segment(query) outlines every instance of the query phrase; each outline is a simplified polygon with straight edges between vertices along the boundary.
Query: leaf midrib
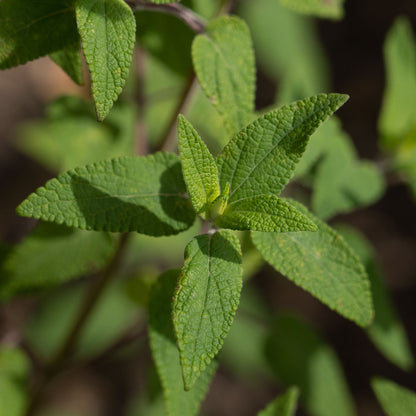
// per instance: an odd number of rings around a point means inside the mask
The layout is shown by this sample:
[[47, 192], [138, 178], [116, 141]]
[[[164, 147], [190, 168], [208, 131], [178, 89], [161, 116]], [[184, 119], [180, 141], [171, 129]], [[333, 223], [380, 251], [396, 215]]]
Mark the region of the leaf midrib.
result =
[[211, 246], [213, 234], [208, 234], [208, 238], [207, 267], [207, 281], [205, 289], [204, 299], [203, 303], [203, 307], [201, 310], [198, 326], [197, 335], [194, 344], [194, 348], [191, 368], [192, 372], [194, 367], [196, 359], [197, 353], [197, 345], [202, 324], [203, 315], [206, 308], [208, 295], [208, 291], [210, 284], [210, 278], [211, 254], [210, 256], [211, 250]]
[[[283, 136], [281, 138], [264, 156], [257, 164], [255, 164], [244, 180], [230, 193], [229, 199], [231, 199], [234, 193], [249, 179], [252, 174], [259, 166], [287, 137], [289, 135], [296, 129], [300, 127], [303, 123], [304, 124], [318, 112], [322, 110], [322, 107], [319, 107], [312, 112], [308, 117], [304, 119], [298, 124], [294, 126]], [[237, 169], [234, 169], [233, 174], [231, 180], [231, 184], [230, 188], [232, 187], [232, 183], [234, 179]], [[236, 165], [237, 168], [241, 159], [242, 152], [240, 152], [239, 159]], [[275, 125], [275, 132], [279, 128]], [[239, 199], [231, 202], [237, 202], [242, 199]], [[274, 132], [273, 136], [276, 134]]]

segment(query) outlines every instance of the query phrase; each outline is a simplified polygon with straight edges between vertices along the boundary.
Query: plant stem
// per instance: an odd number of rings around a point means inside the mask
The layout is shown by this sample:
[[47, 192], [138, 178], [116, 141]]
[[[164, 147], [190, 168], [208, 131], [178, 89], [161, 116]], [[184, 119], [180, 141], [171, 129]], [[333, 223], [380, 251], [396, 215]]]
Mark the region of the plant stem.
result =
[[137, 0], [135, 1], [126, 1], [131, 7], [133, 11], [150, 11], [159, 12], [163, 13], [170, 14], [180, 19], [194, 31], [197, 33], [203, 33], [205, 30], [205, 20], [200, 16], [191, 10], [180, 4], [175, 3], [169, 4], [157, 4], [145, 2], [146, 1]]
[[[173, 113], [172, 117], [168, 124], [160, 142], [154, 151], [174, 151], [176, 146], [176, 120], [179, 113], [185, 113], [198, 84], [194, 71], [192, 71], [185, 86], [176, 108]], [[146, 2], [141, 0], [135, 1], [127, 1], [134, 10], [144, 10], [155, 11], [174, 15], [182, 20], [193, 30], [198, 33], [204, 33], [206, 24], [203, 18], [191, 10], [177, 3], [161, 5]], [[236, 0], [223, 0], [215, 16], [229, 13], [235, 5]]]
[[120, 261], [127, 243], [129, 234], [126, 233], [121, 235], [118, 248], [112, 260], [96, 279], [93, 279], [89, 287], [76, 317], [70, 329], [61, 346], [54, 357], [44, 370], [43, 375], [32, 395], [26, 412], [26, 416], [30, 416], [35, 415], [43, 396], [45, 389], [49, 383], [61, 370], [67, 366], [74, 352], [82, 331], [95, 305], [120, 264]]
[[93, 280], [86, 294], [82, 305], [67, 336], [57, 354], [48, 367], [49, 372], [53, 374], [60, 370], [60, 366], [72, 356], [82, 330], [89, 317], [91, 312], [100, 296], [111, 279], [118, 267], [128, 239], [129, 234], [126, 233], [121, 235], [119, 246], [112, 260], [97, 279]]
[[169, 122], [167, 126], [160, 142], [155, 150], [156, 151], [174, 151], [176, 146], [176, 122], [178, 114], [186, 112], [198, 84], [196, 77], [194, 72], [192, 71], [187, 81], [181, 96]]

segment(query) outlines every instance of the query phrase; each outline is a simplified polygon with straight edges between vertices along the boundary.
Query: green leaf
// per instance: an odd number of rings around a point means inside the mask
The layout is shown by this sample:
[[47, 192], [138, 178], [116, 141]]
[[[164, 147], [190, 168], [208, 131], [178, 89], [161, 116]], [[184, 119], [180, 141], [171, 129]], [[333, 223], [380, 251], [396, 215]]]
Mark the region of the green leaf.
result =
[[371, 323], [373, 316], [373, 311], [369, 279], [362, 264], [341, 236], [330, 227], [308, 212], [301, 204], [291, 201], [291, 203], [315, 223], [318, 227], [318, 232], [261, 233], [256, 231], [252, 234], [253, 242], [264, 258], [268, 262], [278, 271], [317, 298], [332, 309], [361, 326], [367, 326]]
[[204, 17], [209, 20], [215, 17], [220, 9], [223, 5], [222, 0], [212, 0], [208, 2], [205, 0], [182, 0], [182, 3], [186, 6], [191, 8], [198, 14]]
[[184, 116], [179, 115], [178, 120], [178, 141], [184, 179], [194, 208], [197, 213], [206, 213], [210, 203], [213, 202], [220, 193], [218, 173], [218, 169], [214, 159], [204, 143], [190, 123], [186, 120]]
[[[156, 13], [153, 11], [136, 11], [135, 14], [137, 31], [136, 34], [138, 44], [142, 47], [163, 66], [168, 68], [178, 75], [188, 77], [192, 69], [191, 48], [192, 43], [195, 33], [185, 24], [175, 16], [164, 13]], [[151, 74], [146, 71], [146, 79]]]
[[[303, 155], [295, 169], [294, 177], [296, 178], [303, 177], [314, 174], [318, 163], [323, 161], [324, 157], [328, 155], [333, 147], [333, 142], [344, 141], [350, 141], [350, 140], [347, 134], [342, 128], [339, 120], [336, 116], [332, 116], [318, 129], [313, 134], [310, 139]], [[351, 152], [351, 146], [347, 146], [346, 152]]]
[[416, 123], [414, 129], [409, 134], [398, 149], [393, 162], [394, 168], [406, 180], [410, 187], [413, 193], [413, 195], [416, 199]]
[[372, 380], [371, 385], [383, 409], [388, 416], [416, 416], [416, 393], [393, 382], [387, 379], [378, 377], [373, 379]]
[[280, 0], [281, 4], [293, 10], [304, 14], [313, 15], [324, 18], [339, 19], [343, 17], [344, 13], [343, 8], [343, 4], [344, 0], [331, 0], [327, 1], [317, 0]]
[[278, 397], [274, 400], [263, 410], [258, 413], [257, 416], [294, 416], [296, 410], [297, 402], [299, 395], [299, 389], [296, 387], [291, 387], [282, 395]]
[[224, 16], [210, 22], [206, 29], [206, 33], [196, 36], [192, 46], [192, 55], [194, 67], [199, 81], [205, 93], [223, 117], [227, 130], [233, 136], [251, 120], [254, 110], [255, 86], [255, 68], [254, 55], [249, 30], [244, 21], [236, 17]]
[[60, 50], [79, 40], [76, 26], [73, 0], [44, 0], [40, 2], [21, 0], [1, 0], [0, 5], [0, 69], [5, 69], [16, 66]]
[[416, 44], [412, 30], [411, 24], [405, 17], [399, 17], [396, 21], [388, 33], [384, 46], [384, 55], [386, 70], [386, 88], [384, 94], [383, 101], [378, 123], [378, 127], [382, 137], [381, 143], [387, 150], [393, 150], [398, 147], [409, 131], [416, 128]]
[[240, 200], [229, 204], [222, 215], [217, 218], [216, 225], [221, 228], [229, 228], [239, 230], [246, 230], [276, 232], [301, 231], [316, 231], [317, 227], [311, 220], [300, 212], [288, 202], [273, 195], [261, 195], [256, 197]]
[[7, 279], [0, 282], [0, 298], [4, 299], [16, 293], [57, 285], [85, 274], [98, 270], [108, 262], [114, 253], [117, 245], [115, 238], [108, 234], [96, 232], [88, 232], [48, 223], [40, 223], [35, 230], [13, 249], [6, 262]]
[[278, 195], [289, 180], [293, 174], [295, 167], [303, 153], [310, 135], [317, 129], [319, 125], [347, 100], [348, 96], [337, 94], [321, 94], [282, 107], [266, 114], [251, 123], [229, 142], [217, 159], [220, 175], [220, 185], [222, 190], [226, 183], [230, 184], [229, 202], [235, 202], [245, 198], [268, 194]]
[[162, 152], [144, 157], [126, 157], [99, 162], [69, 171], [49, 181], [26, 199], [17, 209], [18, 215], [27, 216], [82, 229], [117, 232], [134, 231], [154, 236], [175, 234], [189, 228], [194, 220], [195, 214], [185, 193], [186, 189], [183, 181], [179, 159], [176, 155]]
[[[144, 311], [138, 308], [137, 304], [133, 303], [126, 294], [124, 281], [115, 279], [106, 289], [97, 302], [84, 327], [76, 347], [75, 358], [83, 359], [95, 357], [134, 327], [140, 327], [145, 328], [145, 316]], [[42, 302], [37, 303], [37, 308], [32, 310], [30, 318], [25, 327], [25, 338], [34, 349], [42, 358], [47, 359], [54, 355], [64, 341], [78, 314], [84, 300], [86, 289], [85, 285], [90, 282], [81, 281], [73, 284], [58, 288], [42, 298]]]
[[196, 93], [190, 109], [188, 115], [189, 120], [204, 139], [213, 154], [218, 154], [221, 150], [228, 142], [230, 138], [225, 127], [221, 116], [211, 104], [209, 100], [200, 88]]
[[[267, 325], [269, 318], [269, 312], [265, 306], [264, 300], [251, 283], [244, 284], [244, 289], [241, 294], [240, 303], [230, 330], [224, 343], [220, 356], [220, 363], [239, 380], [254, 387], [258, 387], [258, 383], [259, 377], [264, 378], [266, 377], [270, 379], [270, 372], [264, 356], [264, 345], [267, 334]], [[244, 263], [248, 254], [244, 251], [243, 258], [243, 269], [245, 273]]]
[[347, 135], [341, 131], [333, 136], [326, 150], [326, 155], [318, 165], [314, 179], [314, 190], [312, 198], [312, 207], [314, 212], [321, 218], [326, 219], [331, 217], [338, 213], [347, 213], [359, 207], [370, 205], [379, 199], [383, 194], [385, 187], [383, 176], [375, 164], [369, 161], [359, 161], [356, 156], [354, 147]]
[[394, 307], [385, 283], [379, 266], [375, 260], [375, 256], [369, 242], [359, 232], [352, 228], [344, 225], [336, 228], [360, 258], [362, 262], [365, 266], [370, 280], [374, 304], [375, 317], [373, 322], [367, 329], [367, 334], [382, 354], [393, 363], [404, 370], [408, 370], [414, 366], [414, 361], [404, 327]]
[[26, 122], [19, 130], [18, 145], [21, 150], [53, 171], [64, 171], [90, 163], [97, 162], [107, 158], [133, 155], [133, 143], [135, 130], [136, 110], [131, 104], [119, 102], [114, 106], [113, 110], [103, 123], [97, 123], [93, 106], [77, 97], [66, 96], [60, 98], [47, 107], [47, 120]]
[[185, 391], [183, 387], [182, 374], [179, 358], [179, 352], [176, 344], [174, 331], [171, 318], [171, 301], [178, 280], [179, 270], [171, 270], [160, 276], [157, 282], [152, 289], [149, 307], [149, 334], [152, 353], [162, 385], [167, 413], [170, 416], [193, 416], [197, 414], [200, 404], [208, 389], [211, 380], [214, 374], [216, 366], [214, 362], [210, 364], [206, 372], [203, 373], [190, 391]]
[[2, 346], [0, 348], [0, 415], [5, 416], [21, 416], [25, 411], [27, 404], [26, 382], [29, 375], [30, 366], [29, 361], [25, 354], [20, 349]]
[[271, 79], [276, 81], [278, 86], [278, 95], [277, 102], [284, 104], [316, 94], [329, 91], [330, 77], [329, 65], [315, 27], [315, 21], [311, 18], [298, 14], [284, 7], [276, 0], [243, 1], [239, 7], [239, 12], [249, 26], [253, 38], [254, 48], [259, 65]]
[[229, 231], [225, 230], [198, 236], [187, 245], [185, 252], [185, 261], [174, 296], [173, 311], [173, 321], [179, 349], [185, 389], [189, 390], [202, 372], [211, 362], [220, 349], [232, 323], [238, 305], [242, 283], [241, 250], [238, 239]]
[[133, 53], [135, 38], [135, 19], [131, 8], [122, 0], [76, 0], [76, 14], [78, 29], [81, 37], [83, 51], [92, 77], [92, 92], [96, 107], [97, 117], [101, 121], [105, 118], [121, 92], [128, 76]]
[[186, 84], [186, 79], [165, 65], [151, 54], [148, 54], [144, 62], [143, 62], [146, 81], [143, 86], [143, 92], [146, 102], [143, 115], [146, 126], [149, 143], [155, 146], [160, 143], [161, 138], [165, 135], [170, 124], [172, 115], [177, 112], [177, 106]]
[[54, 52], [50, 54], [50, 58], [58, 65], [62, 68], [73, 81], [79, 85], [83, 85], [83, 73], [81, 57], [80, 52], [80, 44], [78, 39], [78, 41], [58, 51]]
[[265, 352], [271, 369], [277, 378], [286, 385], [297, 385], [300, 391], [300, 400], [311, 416], [351, 416], [355, 414], [353, 402], [343, 372], [341, 365], [334, 351], [321, 337], [314, 329], [298, 319], [290, 316], [278, 315], [265, 346]]

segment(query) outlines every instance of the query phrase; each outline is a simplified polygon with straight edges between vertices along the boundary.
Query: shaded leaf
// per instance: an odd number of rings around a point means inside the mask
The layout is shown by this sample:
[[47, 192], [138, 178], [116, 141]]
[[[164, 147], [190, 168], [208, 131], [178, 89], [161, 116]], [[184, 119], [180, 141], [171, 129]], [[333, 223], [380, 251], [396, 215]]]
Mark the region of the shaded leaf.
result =
[[356, 156], [354, 147], [348, 136], [341, 131], [337, 134], [333, 136], [326, 150], [326, 155], [318, 165], [314, 179], [314, 190], [312, 198], [312, 207], [314, 211], [320, 218], [327, 219], [338, 213], [347, 213], [357, 208], [372, 204], [380, 198], [383, 194], [385, 187], [384, 179], [382, 174], [374, 163], [369, 161], [359, 161]]
[[24, 353], [20, 350], [16, 348], [1, 346], [0, 349], [0, 415], [9, 416], [21, 416], [25, 411], [27, 404], [27, 393], [26, 382], [29, 375], [30, 366], [29, 361]]
[[[270, 313], [265, 306], [264, 300], [253, 285], [245, 284], [241, 296], [240, 303], [230, 330], [226, 338], [219, 357], [222, 365], [234, 374], [237, 378], [254, 387], [258, 386], [259, 377], [263, 378], [266, 376], [270, 379], [271, 374], [264, 356], [264, 344], [268, 331], [267, 324], [269, 320]], [[246, 251], [243, 254], [243, 269], [245, 273], [244, 263], [246, 256]]]
[[278, 397], [274, 400], [263, 410], [256, 415], [258, 416], [294, 416], [296, 410], [297, 402], [299, 395], [299, 389], [296, 387], [291, 387], [283, 394]]
[[416, 416], [416, 393], [395, 383], [395, 382], [379, 377], [373, 379], [371, 383], [373, 390], [387, 416]]
[[19, 65], [60, 50], [73, 44], [79, 40], [76, 24], [73, 0], [44, 0], [37, 2], [22, 0], [1, 0], [0, 5], [0, 69], [4, 69]]
[[145, 157], [126, 157], [99, 162], [66, 172], [51, 180], [21, 203], [17, 209], [18, 214], [82, 229], [117, 232], [134, 231], [156, 236], [175, 234], [190, 227], [194, 220], [195, 214], [186, 195], [185, 185], [183, 181], [179, 159], [176, 155], [161, 152]]
[[189, 110], [188, 118], [196, 129], [204, 139], [207, 145], [212, 152], [212, 154], [218, 154], [229, 141], [229, 137], [221, 116], [211, 104], [209, 100], [200, 88], [196, 93], [190, 109]]
[[[191, 46], [195, 33], [183, 22], [174, 16], [163, 13], [156, 13], [153, 11], [136, 11], [135, 13], [137, 30], [136, 35], [138, 44], [148, 52], [163, 66], [167, 67], [175, 73], [184, 77], [189, 75], [192, 69]], [[180, 44], [180, 47], [175, 46]]]
[[113, 157], [133, 155], [133, 143], [135, 130], [136, 110], [131, 104], [119, 102], [115, 104], [113, 110], [103, 123], [97, 123], [93, 106], [78, 97], [70, 96], [65, 96], [59, 98], [48, 107], [46, 120], [27, 122], [20, 127], [18, 144], [19, 148], [51, 170], [56, 171], [63, 171], [94, 162]]
[[317, 228], [313, 222], [285, 200], [272, 195], [261, 195], [251, 198], [245, 199], [229, 204], [222, 215], [217, 218], [216, 225], [221, 228], [229, 228], [239, 230], [246, 230], [274, 232], [303, 231], [316, 231]]
[[92, 91], [98, 119], [103, 120], [107, 115], [122, 90], [129, 72], [135, 39], [135, 19], [130, 7], [122, 0], [76, 0], [76, 16], [78, 28], [81, 37], [83, 51], [92, 77]]
[[394, 307], [382, 275], [379, 265], [376, 263], [375, 256], [369, 242], [355, 229], [344, 226], [336, 228], [360, 258], [365, 267], [370, 280], [373, 298], [375, 315], [374, 322], [367, 328], [367, 334], [384, 356], [396, 365], [405, 370], [408, 370], [414, 366], [414, 361], [406, 334], [406, 332]]
[[48, 223], [42, 223], [18, 245], [12, 251], [8, 257], [5, 266], [7, 273], [7, 279], [0, 282], [0, 299], [7, 298], [16, 293], [31, 291], [64, 283], [69, 280], [100, 269], [110, 260], [117, 246], [115, 238], [109, 234], [71, 229], [65, 226]]
[[174, 331], [171, 318], [171, 311], [172, 307], [171, 302], [179, 274], [179, 270], [171, 270], [160, 276], [157, 282], [152, 289], [149, 307], [149, 329], [150, 343], [155, 364], [163, 387], [166, 408], [168, 416], [193, 416], [197, 414], [201, 402], [207, 391], [216, 367], [215, 363], [211, 363], [206, 372], [202, 374], [190, 391], [185, 391], [183, 386], [182, 373], [179, 358], [179, 353], [176, 343]]
[[[304, 177], [314, 173], [314, 169], [320, 161], [321, 163], [325, 157], [330, 153], [333, 147], [333, 141], [348, 141], [350, 140], [344, 130], [342, 130], [339, 119], [335, 116], [333, 116], [320, 126], [311, 136], [305, 151], [302, 157], [296, 167], [294, 175], [295, 178]], [[352, 148], [347, 146], [346, 151], [350, 153]]]
[[322, 94], [283, 106], [262, 116], [246, 127], [228, 143], [217, 159], [220, 175], [220, 185], [222, 190], [228, 182], [230, 186], [229, 202], [235, 202], [245, 198], [259, 195], [272, 194], [277, 196], [292, 176], [296, 165], [303, 153], [310, 135], [317, 129], [319, 125], [347, 100], [348, 96], [337, 94]]
[[192, 55], [194, 67], [199, 81], [205, 93], [223, 117], [228, 133], [234, 135], [249, 122], [254, 111], [255, 77], [255, 70], [254, 55], [249, 31], [244, 21], [236, 17], [224, 16], [210, 22], [205, 33], [197, 36], [192, 44]]
[[241, 2], [239, 13], [249, 25], [252, 34], [256, 58], [261, 67], [271, 79], [277, 81], [278, 87], [277, 102], [283, 104], [289, 103], [318, 93], [329, 92], [330, 76], [329, 65], [315, 27], [315, 21], [311, 18], [296, 13], [282, 6], [278, 0], [258, 0]]
[[386, 70], [386, 84], [381, 111], [379, 116], [378, 127], [382, 137], [381, 143], [387, 150], [396, 150], [412, 129], [413, 131], [416, 127], [416, 44], [412, 29], [411, 24], [404, 16], [397, 19], [387, 35], [384, 46], [384, 55]]
[[241, 250], [238, 240], [230, 231], [222, 230], [211, 234], [200, 235], [194, 238], [187, 246], [185, 252], [185, 264], [182, 270], [174, 296], [173, 311], [173, 321], [179, 349], [185, 389], [189, 391], [201, 373], [211, 362], [220, 349], [232, 323], [238, 305], [242, 283]]
[[83, 85], [83, 74], [81, 57], [80, 52], [80, 42], [78, 41], [58, 51], [54, 52], [50, 54], [50, 58], [58, 65], [62, 68], [73, 81], [79, 85]]
[[193, 205], [196, 212], [205, 214], [211, 202], [220, 194], [218, 172], [217, 166], [214, 159], [204, 143], [190, 123], [181, 115], [178, 116], [178, 142], [183, 174], [186, 185]]
[[266, 261], [270, 263], [274, 268], [296, 284], [310, 293], [332, 309], [361, 326], [368, 326], [373, 318], [373, 310], [369, 279], [362, 264], [341, 236], [334, 230], [308, 212], [301, 204], [291, 201], [292, 204], [314, 222], [318, 228], [317, 232], [262, 233], [258, 232], [252, 232], [253, 242]]
[[333, 349], [322, 339], [318, 333], [302, 321], [290, 316], [280, 315], [276, 320], [266, 344], [265, 351], [269, 364], [276, 377], [286, 385], [295, 385], [299, 387], [301, 401], [311, 416], [351, 416], [355, 414], [353, 402], [339, 361]]

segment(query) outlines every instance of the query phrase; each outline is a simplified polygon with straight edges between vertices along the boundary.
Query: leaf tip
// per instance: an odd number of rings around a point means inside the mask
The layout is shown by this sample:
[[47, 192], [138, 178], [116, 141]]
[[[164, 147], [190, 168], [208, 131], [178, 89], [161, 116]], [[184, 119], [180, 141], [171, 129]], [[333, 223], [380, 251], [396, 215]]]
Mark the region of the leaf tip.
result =
[[96, 104], [95, 108], [97, 121], [102, 122], [103, 122], [109, 113], [112, 107], [112, 105], [108, 108], [102, 108]]
[[15, 212], [16, 210], [17, 215], [25, 217], [31, 216], [30, 215], [28, 212], [27, 206], [28, 204], [28, 200], [26, 199], [23, 201], [17, 206]]
[[333, 93], [329, 95], [333, 97], [336, 99], [337, 103], [337, 109], [341, 107], [343, 105], [348, 101], [350, 97], [348, 94], [337, 93]]

